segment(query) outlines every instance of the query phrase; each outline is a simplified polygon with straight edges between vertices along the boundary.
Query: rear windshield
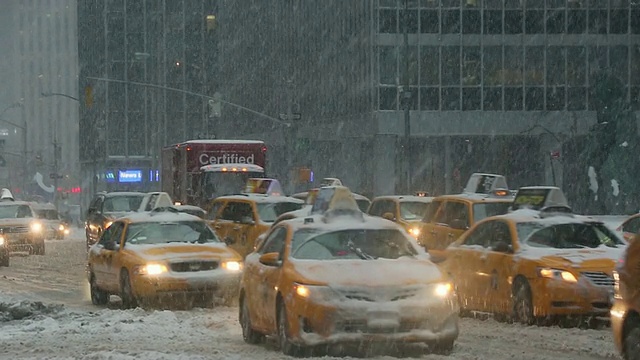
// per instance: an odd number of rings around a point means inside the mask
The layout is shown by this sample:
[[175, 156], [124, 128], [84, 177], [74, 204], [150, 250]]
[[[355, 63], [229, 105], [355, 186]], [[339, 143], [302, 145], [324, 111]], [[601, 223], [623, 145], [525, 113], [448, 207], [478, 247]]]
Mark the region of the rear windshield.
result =
[[548, 226], [538, 223], [532, 222], [530, 223], [521, 223], [517, 224], [517, 230], [519, 239], [530, 246], [563, 249], [596, 248], [600, 246], [616, 247], [623, 244], [621, 239], [603, 224], [599, 223], [570, 223]]
[[488, 202], [486, 203], [477, 203], [473, 205], [473, 214], [474, 222], [479, 222], [479, 221], [492, 216], [503, 215], [507, 213], [512, 202]]
[[266, 222], [274, 222], [278, 217], [284, 213], [301, 209], [303, 204], [299, 203], [289, 202], [277, 202], [275, 203], [261, 203], [257, 204], [258, 215], [261, 221]]
[[104, 200], [103, 211], [106, 212], [133, 212], [138, 210], [143, 199], [144, 195], [140, 194], [141, 195], [132, 195], [120, 196], [108, 197]]
[[427, 212], [428, 206], [429, 208], [429, 203], [423, 202], [410, 202], [400, 202], [400, 215], [403, 220], [420, 220], [424, 218]]

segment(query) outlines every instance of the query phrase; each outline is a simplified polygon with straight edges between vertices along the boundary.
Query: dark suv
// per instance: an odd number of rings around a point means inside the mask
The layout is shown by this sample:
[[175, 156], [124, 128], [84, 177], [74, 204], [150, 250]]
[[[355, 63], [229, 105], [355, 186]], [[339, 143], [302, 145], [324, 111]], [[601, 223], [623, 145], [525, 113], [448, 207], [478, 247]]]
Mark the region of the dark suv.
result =
[[101, 192], [96, 194], [91, 202], [87, 211], [85, 224], [86, 242], [87, 250], [98, 241], [103, 231], [110, 226], [113, 221], [118, 218], [126, 215], [129, 213], [138, 211], [145, 194], [140, 192]]

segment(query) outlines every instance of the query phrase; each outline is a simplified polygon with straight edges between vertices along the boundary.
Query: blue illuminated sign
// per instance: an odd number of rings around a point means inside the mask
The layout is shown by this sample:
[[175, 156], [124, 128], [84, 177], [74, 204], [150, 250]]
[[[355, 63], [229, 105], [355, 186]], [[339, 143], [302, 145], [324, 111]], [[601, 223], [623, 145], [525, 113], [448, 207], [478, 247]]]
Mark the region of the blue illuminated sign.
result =
[[105, 180], [108, 182], [115, 182], [115, 174], [112, 172], [110, 171], [105, 173]]
[[122, 183], [142, 182], [142, 171], [140, 170], [126, 170], [124, 171], [118, 171], [118, 181]]

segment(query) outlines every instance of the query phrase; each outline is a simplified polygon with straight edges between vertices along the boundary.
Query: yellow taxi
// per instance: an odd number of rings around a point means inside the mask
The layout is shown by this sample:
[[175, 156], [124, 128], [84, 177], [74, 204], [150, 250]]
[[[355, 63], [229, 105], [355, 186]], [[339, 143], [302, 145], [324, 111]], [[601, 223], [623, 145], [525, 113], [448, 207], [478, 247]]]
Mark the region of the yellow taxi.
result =
[[146, 213], [138, 213], [117, 219], [103, 232], [98, 242], [89, 249], [87, 271], [90, 286], [92, 303], [96, 305], [108, 304], [110, 294], [120, 295], [124, 308], [135, 307], [140, 302], [147, 303], [179, 300], [202, 301], [207, 306], [219, 298], [229, 302], [237, 298], [238, 286], [243, 266], [242, 257], [235, 251], [224, 244], [215, 234], [206, 221], [195, 216], [163, 209], [159, 209]]
[[382, 217], [395, 222], [402, 226], [414, 237], [419, 237], [422, 227], [424, 223], [422, 221], [433, 198], [433, 197], [410, 195], [397, 195], [393, 196], [381, 196], [374, 198], [367, 212], [369, 215]]
[[618, 262], [614, 276], [614, 289], [615, 291], [614, 302], [610, 312], [611, 318], [611, 324], [615, 345], [625, 360], [640, 360], [640, 243], [635, 236], [634, 241], [630, 241], [625, 253]]
[[281, 221], [272, 227], [257, 250], [246, 257], [244, 274], [241, 281], [239, 319], [246, 343], [259, 343], [266, 336], [277, 336], [281, 351], [289, 355], [299, 355], [315, 345], [323, 345], [383, 342], [408, 342], [427, 343], [433, 352], [449, 352], [458, 336], [458, 306], [451, 282], [429, 259], [429, 257], [401, 227], [391, 221], [366, 215], [360, 211], [352, 197], [347, 196], [321, 214]]
[[224, 196], [216, 198], [208, 215], [211, 224], [219, 237], [244, 257], [253, 250], [255, 241], [258, 236], [268, 230], [280, 215], [287, 212], [301, 209], [304, 201], [290, 197], [264, 194], [249, 193], [245, 194]]
[[444, 251], [433, 258], [454, 280], [461, 307], [466, 310], [509, 315], [516, 321], [527, 324], [532, 324], [544, 320], [552, 320], [557, 317], [572, 318], [607, 317], [612, 301], [613, 279], [612, 275], [616, 261], [624, 251], [625, 243], [604, 224], [591, 218], [572, 214], [564, 207], [554, 206], [540, 210], [520, 209], [505, 215], [491, 217], [479, 222]]
[[418, 242], [428, 250], [442, 250], [455, 241], [474, 224], [488, 217], [507, 213], [513, 202], [513, 197], [507, 189], [497, 189], [488, 194], [474, 193], [468, 193], [438, 196], [433, 198], [426, 212], [423, 225], [418, 237]]

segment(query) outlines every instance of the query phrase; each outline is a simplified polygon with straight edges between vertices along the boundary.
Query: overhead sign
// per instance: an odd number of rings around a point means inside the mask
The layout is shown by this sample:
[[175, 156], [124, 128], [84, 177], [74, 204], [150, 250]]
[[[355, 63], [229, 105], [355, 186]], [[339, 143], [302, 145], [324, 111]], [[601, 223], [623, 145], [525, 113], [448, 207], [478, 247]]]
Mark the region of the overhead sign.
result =
[[140, 170], [125, 170], [123, 171], [118, 171], [118, 181], [122, 183], [128, 183], [141, 182], [142, 180], [142, 171]]

